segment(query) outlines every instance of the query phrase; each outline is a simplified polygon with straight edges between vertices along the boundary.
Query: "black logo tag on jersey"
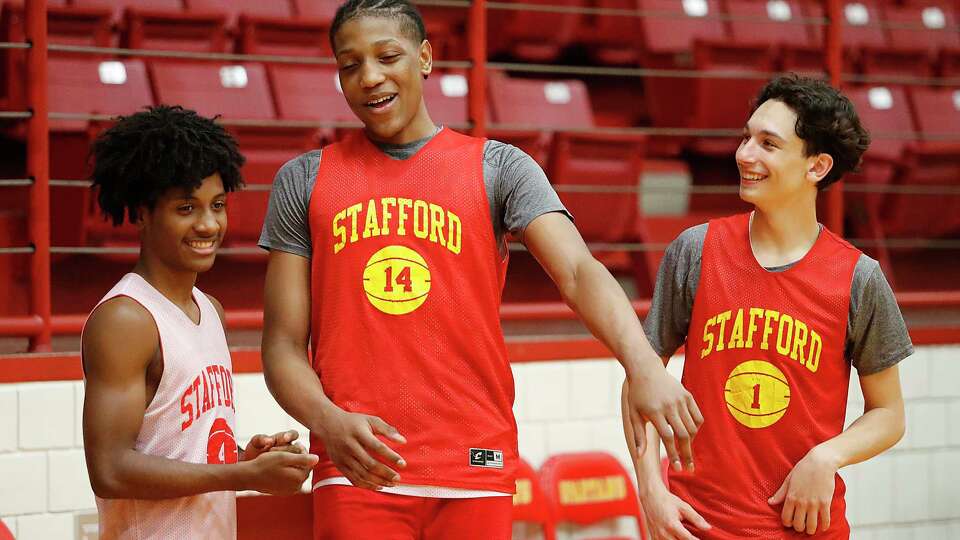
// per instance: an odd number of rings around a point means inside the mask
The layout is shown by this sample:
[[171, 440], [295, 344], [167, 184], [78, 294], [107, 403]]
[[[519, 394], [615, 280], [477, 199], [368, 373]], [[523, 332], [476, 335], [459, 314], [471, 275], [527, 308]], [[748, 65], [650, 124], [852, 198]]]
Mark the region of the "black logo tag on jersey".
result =
[[470, 454], [470, 465], [479, 467], [494, 468], [502, 469], [504, 465], [503, 462], [503, 452], [499, 450], [476, 448], [472, 448], [469, 450]]

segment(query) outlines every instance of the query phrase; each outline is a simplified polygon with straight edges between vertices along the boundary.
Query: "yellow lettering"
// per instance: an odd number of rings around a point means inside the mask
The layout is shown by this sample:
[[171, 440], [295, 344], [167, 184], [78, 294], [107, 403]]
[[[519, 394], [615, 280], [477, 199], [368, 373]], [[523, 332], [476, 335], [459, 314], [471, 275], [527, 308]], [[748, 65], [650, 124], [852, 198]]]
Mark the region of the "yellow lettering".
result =
[[818, 370], [820, 357], [822, 350], [822, 341], [820, 336], [816, 331], [811, 329], [810, 332], [810, 345], [805, 366], [812, 372], [814, 373]]
[[446, 241], [443, 235], [443, 229], [445, 222], [444, 211], [442, 207], [431, 203], [429, 206], [431, 223], [429, 240], [432, 242], [438, 242], [442, 245], [446, 245]]
[[727, 346], [730, 349], [744, 348], [743, 335], [743, 314], [744, 310], [742, 308], [738, 310], [735, 320], [734, 318], [734, 324], [730, 340]]
[[530, 504], [532, 501], [532, 483], [530, 479], [526, 478], [518, 478], [515, 483], [516, 488], [516, 492], [513, 497], [513, 505], [516, 506]]
[[335, 254], [342, 250], [346, 243], [346, 229], [339, 223], [346, 217], [346, 211], [343, 210], [335, 215], [333, 222], [333, 229], [335, 238], [339, 236], [339, 240], [334, 245], [334, 252]]
[[429, 223], [429, 216], [427, 203], [421, 200], [415, 200], [413, 207], [413, 212], [414, 234], [417, 238], [424, 239], [428, 237]]
[[408, 215], [406, 209], [412, 208], [414, 202], [410, 199], [402, 198], [397, 198], [398, 208], [398, 222], [397, 235], [404, 236], [406, 235], [406, 230], [405, 226]]
[[793, 334], [793, 318], [786, 314], [782, 314], [780, 318], [777, 341], [776, 344], [778, 353], [784, 356], [788, 356], [790, 353], [790, 347]]
[[778, 311], [766, 309], [768, 310], [764, 310], [764, 325], [763, 336], [760, 348], [763, 350], [769, 350], [769, 336], [773, 331], [773, 327], [770, 321], [777, 321], [780, 315]]
[[808, 328], [806, 324], [797, 319], [795, 323], [793, 342], [790, 358], [803, 364], [805, 361], [803, 357], [803, 347], [806, 345], [808, 337]]
[[717, 316], [717, 321], [720, 325], [718, 340], [718, 342], [715, 350], [718, 352], [724, 350], [724, 344], [725, 326], [727, 321], [731, 319], [732, 312], [729, 310], [722, 313]]
[[747, 339], [745, 345], [746, 348], [753, 348], [753, 336], [758, 328], [756, 321], [756, 319], [763, 316], [764, 310], [761, 308], [755, 308], [753, 307], [749, 309], [749, 319], [747, 331]]
[[362, 237], [365, 238], [380, 236], [381, 232], [378, 222], [377, 212], [375, 200], [371, 199], [368, 204], [365, 221], [365, 228]]
[[462, 231], [460, 218], [452, 212], [447, 211], [448, 223], [448, 229], [447, 248], [453, 253], [458, 255], [461, 251]]
[[357, 204], [350, 206], [346, 211], [351, 218], [352, 229], [351, 231], [350, 242], [353, 243], [357, 242], [359, 238], [358, 231], [358, 214], [363, 208], [361, 203], [357, 203]]
[[623, 500], [627, 497], [627, 489], [625, 477], [619, 476], [608, 476], [596, 478], [586, 478], [574, 480], [563, 480], [558, 483], [559, 503], [564, 506]]
[[382, 220], [381, 235], [387, 235], [390, 233], [389, 222], [393, 214], [388, 207], [392, 206], [396, 207], [396, 198], [392, 197], [381, 198], [381, 210]]
[[712, 351], [714, 340], [713, 333], [709, 329], [716, 324], [716, 316], [707, 321], [704, 327], [703, 338], [705, 345], [704, 349], [701, 351], [700, 355], [701, 359], [705, 358]]

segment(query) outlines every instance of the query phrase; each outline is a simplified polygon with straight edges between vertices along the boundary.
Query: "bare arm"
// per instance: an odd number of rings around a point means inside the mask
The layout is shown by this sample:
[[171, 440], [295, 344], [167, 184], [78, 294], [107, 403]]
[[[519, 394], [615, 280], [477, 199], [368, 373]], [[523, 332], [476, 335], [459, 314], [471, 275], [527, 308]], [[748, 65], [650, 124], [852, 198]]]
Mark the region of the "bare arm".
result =
[[371, 489], [393, 485], [399, 480], [399, 474], [370, 456], [368, 450], [382, 454], [400, 468], [406, 465], [403, 459], [375, 436], [381, 433], [395, 442], [404, 443], [405, 439], [393, 428], [377, 417], [345, 412], [326, 396], [321, 382], [311, 363], [308, 353], [311, 303], [310, 276], [310, 260], [301, 256], [274, 250], [270, 253], [265, 284], [262, 352], [264, 375], [268, 387], [283, 409], [323, 440], [327, 451], [336, 466], [354, 485]]
[[679, 469], [681, 456], [689, 470], [694, 466], [690, 443], [704, 420], [692, 396], [665, 370], [661, 360], [647, 342], [642, 326], [623, 290], [606, 268], [591, 255], [575, 227], [565, 215], [555, 212], [539, 216], [528, 225], [524, 233], [524, 242], [557, 286], [566, 303], [578, 314], [592, 334], [609, 348], [624, 367], [629, 385], [628, 400], [632, 416], [653, 423], [665, 444], [672, 463]]
[[841, 467], [861, 462], [873, 457], [894, 445], [903, 435], [905, 426], [903, 401], [897, 365], [877, 373], [859, 377], [865, 401], [864, 414], [840, 434], [816, 446], [796, 465], [770, 500], [773, 505], [783, 504], [781, 515], [784, 526], [810, 534], [826, 530], [830, 524], [830, 508], [835, 486], [834, 476]]
[[[91, 484], [95, 493], [104, 498], [160, 499], [186, 496], [215, 491], [249, 489], [278, 493], [294, 492], [303, 481], [309, 468], [317, 459], [313, 456], [277, 457], [234, 465], [212, 465], [188, 463], [140, 453], [134, 449], [147, 405], [148, 394], [146, 376], [148, 366], [158, 355], [159, 337], [152, 316], [141, 306], [129, 298], [118, 298], [102, 304], [92, 315], [86, 326], [82, 343], [86, 386], [83, 416], [84, 444]], [[116, 347], [116, 335], [124, 335], [124, 347]]]

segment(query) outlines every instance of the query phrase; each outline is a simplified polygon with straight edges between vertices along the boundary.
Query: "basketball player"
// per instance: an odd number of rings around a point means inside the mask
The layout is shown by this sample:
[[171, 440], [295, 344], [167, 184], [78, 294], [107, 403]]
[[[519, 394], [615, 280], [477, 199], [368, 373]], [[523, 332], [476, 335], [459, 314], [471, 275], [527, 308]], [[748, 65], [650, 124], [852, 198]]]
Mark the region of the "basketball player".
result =
[[[268, 385], [281, 406], [310, 429], [312, 450], [322, 457], [314, 473], [315, 538], [468, 539], [496, 540], [510, 538], [511, 496], [518, 457], [516, 424], [512, 414], [513, 382], [499, 321], [499, 305], [507, 258], [504, 236], [510, 230], [524, 241], [589, 328], [617, 355], [634, 385], [628, 400], [633, 411], [686, 441], [695, 433], [701, 417], [688, 393], [669, 376], [646, 342], [640, 324], [620, 286], [588, 250], [543, 173], [531, 158], [511, 145], [464, 136], [432, 122], [422, 95], [422, 81], [432, 71], [432, 51], [417, 10], [405, 0], [352, 0], [339, 8], [330, 31], [343, 95], [365, 128], [340, 142], [291, 160], [277, 174], [260, 244], [270, 251], [265, 293], [264, 367]], [[680, 445], [689, 462], [689, 445]]]
[[140, 254], [137, 264], [101, 301], [87, 320], [82, 337], [82, 356], [86, 386], [83, 416], [84, 440], [88, 469], [99, 512], [101, 539], [195, 538], [228, 539], [236, 538], [235, 490], [256, 490], [269, 493], [293, 493], [299, 489], [318, 457], [304, 454], [295, 431], [255, 436], [244, 450], [234, 440], [236, 398], [220, 303], [193, 287], [199, 273], [210, 269], [226, 229], [226, 193], [241, 186], [239, 167], [244, 163], [233, 139], [215, 122], [178, 107], [159, 106], [125, 117], [95, 140], [92, 150], [95, 166], [92, 177], [101, 210], [118, 226], [127, 218], [139, 228]]
[[[642, 503], [654, 538], [687, 539], [799, 538], [809, 535], [832, 539], [848, 538], [843, 482], [837, 472], [842, 467], [869, 459], [895, 444], [904, 433], [904, 413], [897, 364], [914, 352], [900, 310], [877, 263], [816, 222], [816, 194], [857, 167], [870, 140], [848, 98], [821, 81], [789, 76], [773, 80], [761, 91], [736, 153], [741, 198], [755, 206], [751, 213], [713, 220], [685, 231], [669, 245], [659, 272], [652, 307], [644, 327], [651, 344], [666, 362], [681, 344], [686, 347], [683, 381], [702, 408], [706, 420], [693, 446], [698, 458], [696, 472], [669, 472], [669, 492], [661, 479], [655, 431], [646, 428], [646, 449], [635, 447], [634, 422], [624, 421], [628, 444], [634, 454]], [[865, 402], [864, 414], [843, 431], [851, 366], [856, 368]]]

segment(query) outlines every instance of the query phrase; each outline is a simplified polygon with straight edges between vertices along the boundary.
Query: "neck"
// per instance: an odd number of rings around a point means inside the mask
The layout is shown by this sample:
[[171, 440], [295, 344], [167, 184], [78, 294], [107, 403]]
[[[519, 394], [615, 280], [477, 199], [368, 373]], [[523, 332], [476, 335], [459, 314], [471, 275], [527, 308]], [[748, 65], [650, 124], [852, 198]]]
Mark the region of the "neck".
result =
[[750, 232], [751, 246], [755, 256], [762, 266], [768, 267], [779, 266], [792, 263], [802, 258], [812, 247], [818, 238], [820, 230], [816, 215], [815, 200], [813, 204], [794, 205], [770, 211], [756, 207], [751, 217]]
[[141, 276], [158, 291], [174, 303], [182, 307], [189, 306], [193, 303], [192, 290], [196, 282], [197, 272], [174, 271], [153, 260], [147, 255], [142, 254], [132, 272]]

